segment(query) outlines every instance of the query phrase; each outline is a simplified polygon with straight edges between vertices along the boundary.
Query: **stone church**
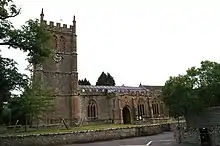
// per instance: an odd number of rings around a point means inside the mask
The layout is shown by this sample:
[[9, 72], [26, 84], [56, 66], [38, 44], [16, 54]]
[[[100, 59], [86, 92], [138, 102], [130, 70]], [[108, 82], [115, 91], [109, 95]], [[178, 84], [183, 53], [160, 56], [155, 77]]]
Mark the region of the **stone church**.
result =
[[73, 19], [72, 25], [68, 26], [65, 24], [55, 23], [51, 21], [48, 22], [44, 20], [43, 8], [40, 17], [41, 23], [46, 24], [48, 28], [53, 34], [53, 40], [52, 44], [55, 54], [40, 65], [35, 65], [34, 71], [34, 75], [39, 77], [47, 87], [51, 87], [54, 92], [54, 111], [47, 113], [40, 119], [46, 124], [53, 124], [58, 123], [62, 118], [70, 124], [82, 122], [84, 124], [97, 124], [106, 123], [127, 124], [150, 123], [160, 120], [168, 120], [168, 113], [163, 103], [160, 99], [160, 94], [162, 86], [150, 86], [140, 85], [139, 87], [119, 86], [105, 86], [83, 85], [78, 85], [77, 58], [77, 45], [76, 24], [75, 15]]

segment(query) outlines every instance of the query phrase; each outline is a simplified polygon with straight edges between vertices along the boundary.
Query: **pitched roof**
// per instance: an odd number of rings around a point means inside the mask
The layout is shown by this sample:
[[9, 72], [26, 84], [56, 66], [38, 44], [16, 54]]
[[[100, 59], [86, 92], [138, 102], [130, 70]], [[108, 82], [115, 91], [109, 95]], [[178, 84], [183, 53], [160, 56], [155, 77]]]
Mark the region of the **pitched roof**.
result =
[[142, 85], [143, 87], [150, 90], [155, 90], [153, 91], [158, 90], [162, 90], [163, 86], [156, 86], [146, 85]]
[[145, 92], [149, 90], [143, 87], [139, 87], [123, 86], [103, 86], [87, 85], [79, 85], [79, 89], [82, 90], [91, 90], [97, 92], [95, 91], [99, 92], [99, 91], [103, 92], [107, 89], [108, 91], [121, 92]]

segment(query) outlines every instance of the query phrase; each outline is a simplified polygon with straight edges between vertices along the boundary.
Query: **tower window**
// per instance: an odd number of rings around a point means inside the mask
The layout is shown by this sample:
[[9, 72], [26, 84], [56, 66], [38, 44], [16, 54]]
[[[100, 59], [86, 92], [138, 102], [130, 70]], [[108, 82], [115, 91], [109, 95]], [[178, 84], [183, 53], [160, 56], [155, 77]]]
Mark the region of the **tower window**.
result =
[[66, 48], [66, 40], [62, 35], [60, 38], [60, 49], [59, 50], [60, 52], [64, 52]]
[[57, 50], [57, 45], [58, 47], [57, 43], [59, 43], [57, 41], [58, 39], [56, 35], [53, 35], [52, 44], [53, 49], [56, 50]]

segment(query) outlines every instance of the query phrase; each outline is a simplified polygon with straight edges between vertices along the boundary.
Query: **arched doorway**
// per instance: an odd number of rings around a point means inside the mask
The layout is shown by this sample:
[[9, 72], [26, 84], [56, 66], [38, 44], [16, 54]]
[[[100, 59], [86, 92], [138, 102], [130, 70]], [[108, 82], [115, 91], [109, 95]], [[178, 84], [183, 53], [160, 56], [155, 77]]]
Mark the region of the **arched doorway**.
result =
[[124, 107], [122, 113], [123, 111], [123, 123], [126, 124], [131, 124], [131, 116], [129, 108], [126, 106]]

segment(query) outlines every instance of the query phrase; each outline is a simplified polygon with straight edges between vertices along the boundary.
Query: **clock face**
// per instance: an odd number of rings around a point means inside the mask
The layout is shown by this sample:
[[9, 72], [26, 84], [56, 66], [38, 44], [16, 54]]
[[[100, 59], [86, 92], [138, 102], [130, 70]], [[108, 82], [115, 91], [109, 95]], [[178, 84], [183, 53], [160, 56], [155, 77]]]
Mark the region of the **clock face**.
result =
[[60, 62], [63, 58], [60, 54], [56, 53], [55, 53], [53, 57], [53, 59], [56, 63]]

